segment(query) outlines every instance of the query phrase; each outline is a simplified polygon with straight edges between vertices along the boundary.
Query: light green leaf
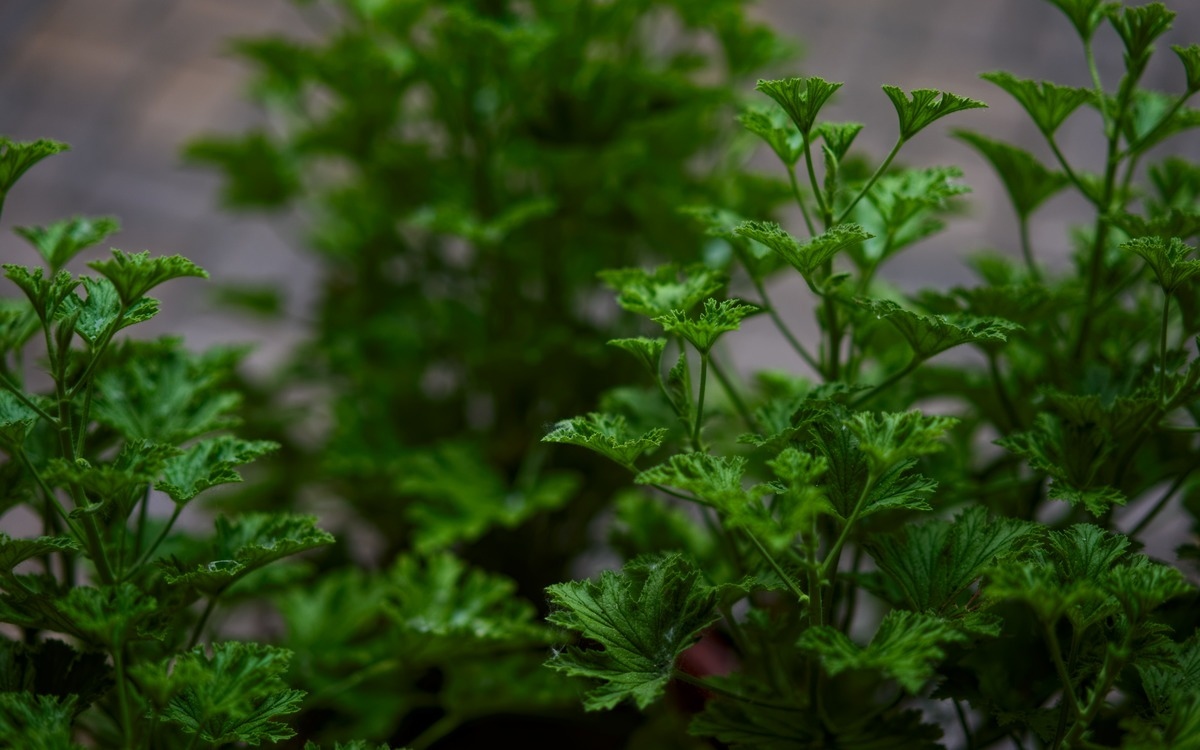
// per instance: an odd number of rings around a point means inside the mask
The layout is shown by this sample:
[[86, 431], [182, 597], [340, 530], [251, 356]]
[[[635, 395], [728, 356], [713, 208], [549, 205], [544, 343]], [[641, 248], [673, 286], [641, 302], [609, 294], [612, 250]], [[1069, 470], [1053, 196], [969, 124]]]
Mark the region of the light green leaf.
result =
[[208, 488], [222, 484], [242, 482], [242, 478], [235, 469], [279, 448], [279, 444], [269, 441], [246, 441], [227, 435], [200, 441], [168, 461], [163, 468], [162, 478], [155, 484], [155, 488], [166, 493], [178, 504], [186, 503]]
[[793, 167], [803, 154], [803, 141], [801, 136], [788, 121], [786, 114], [778, 109], [756, 108], [747, 108], [738, 115], [738, 122], [751, 132], [763, 139], [786, 166]]
[[1168, 239], [1157, 237], [1139, 237], [1121, 244], [1121, 248], [1135, 253], [1143, 258], [1154, 273], [1161, 287], [1169, 294], [1182, 285], [1187, 283], [1200, 273], [1200, 260], [1196, 260], [1191, 257], [1195, 249], [1175, 237]]
[[552, 585], [546, 590], [554, 608], [546, 619], [555, 625], [574, 631], [598, 647], [584, 648], [574, 645], [556, 653], [546, 665], [570, 675], [587, 677], [602, 682], [585, 697], [585, 707], [588, 711], [610, 709], [629, 698], [642, 710], [662, 696], [679, 655], [697, 639], [701, 631], [717, 619], [714, 589], [701, 581], [698, 572], [678, 554], [657, 557], [644, 557], [627, 564], [618, 574], [605, 570], [597, 581], [577, 581]]
[[944, 315], [925, 315], [906, 310], [890, 300], [862, 299], [859, 301], [880, 319], [885, 319], [899, 330], [909, 342], [918, 358], [927, 359], [945, 350], [967, 343], [989, 344], [1007, 341], [1007, 334], [1021, 327], [1010, 321], [993, 317], [978, 317], [958, 314]]
[[984, 108], [988, 106], [982, 102], [948, 92], [929, 89], [916, 89], [907, 95], [897, 86], [884, 85], [882, 89], [894, 105], [899, 119], [900, 139], [905, 142], [933, 122], [952, 113], [977, 108]]
[[391, 623], [390, 636], [396, 639], [396, 647], [406, 662], [416, 664], [436, 664], [447, 661], [468, 660], [549, 643], [551, 635], [538, 621], [535, 608], [528, 602], [516, 596], [516, 582], [503, 576], [472, 568], [447, 552], [423, 557], [405, 555], [399, 558], [387, 573], [386, 597], [383, 608]]
[[944, 645], [967, 641], [967, 636], [951, 623], [933, 615], [903, 610], [894, 610], [885, 616], [870, 644], [864, 648], [856, 645], [843, 633], [827, 625], [807, 629], [796, 644], [799, 648], [817, 653], [826, 671], [833, 676], [850, 669], [873, 669], [894, 679], [911, 694], [917, 694], [933, 678], [936, 666], [945, 656]]
[[609, 340], [606, 344], [625, 350], [634, 356], [656, 380], [661, 377], [661, 358], [667, 342], [664, 338], [651, 339], [644, 337], [626, 338]]
[[56, 318], [64, 301], [73, 291], [79, 283], [71, 274], [65, 271], [59, 271], [45, 278], [41, 268], [31, 269], [11, 264], [4, 264], [5, 276], [14, 282], [26, 295], [39, 319], [46, 325]]
[[601, 454], [623, 466], [631, 467], [644, 454], [660, 446], [667, 433], [666, 428], [656, 428], [640, 436], [629, 434], [627, 422], [623, 416], [593, 412], [584, 417], [577, 417], [559, 422], [552, 431], [542, 438], [543, 442], [563, 443], [581, 446]]
[[840, 224], [804, 243], [800, 243], [777, 224], [772, 222], [751, 222], [740, 223], [734, 230], [737, 235], [751, 239], [768, 247], [777, 253], [812, 283], [816, 283], [818, 272], [841, 251], [873, 236], [860, 226], [852, 223]]
[[747, 462], [745, 458], [738, 456], [716, 456], [705, 453], [694, 452], [673, 455], [667, 461], [639, 473], [634, 480], [636, 484], [663, 485], [691, 493], [705, 502], [719, 508], [735, 508], [752, 501], [755, 497], [743, 487], [742, 481]]
[[14, 231], [29, 242], [39, 253], [50, 268], [51, 273], [57, 272], [81, 251], [101, 242], [120, 228], [116, 219], [112, 217], [75, 217], [55, 222], [45, 227], [15, 227]]
[[86, 299], [82, 299], [76, 294], [70, 294], [63, 301], [58, 314], [61, 319], [76, 315], [75, 331], [90, 344], [94, 345], [116, 332], [130, 326], [153, 318], [159, 312], [158, 301], [152, 298], [144, 297], [138, 300], [121, 314], [122, 306], [115, 287], [105, 278], [82, 277], [81, 281], [87, 293]]
[[722, 334], [739, 328], [741, 320], [760, 311], [758, 307], [735, 300], [717, 300], [709, 298], [704, 300], [703, 310], [698, 318], [690, 318], [685, 310], [677, 309], [653, 319], [668, 333], [681, 336], [690, 342], [701, 352], [707, 353]]
[[246, 513], [232, 520], [221, 515], [215, 519], [216, 533], [208, 548], [208, 562], [189, 566], [178, 560], [159, 560], [166, 582], [171, 585], [189, 587], [208, 597], [219, 595], [240, 578], [279, 559], [335, 542], [333, 536], [316, 527], [316, 520], [313, 516], [261, 513]]
[[840, 123], [822, 122], [815, 127], [813, 135], [821, 138], [839, 163], [842, 161], [859, 132], [865, 127], [862, 123], [854, 122], [844, 122]]
[[959, 420], [951, 417], [937, 416], [927, 416], [918, 411], [895, 413], [855, 412], [846, 426], [859, 439], [858, 448], [866, 454], [877, 477], [893, 465], [915, 458], [942, 450], [945, 446], [941, 439]]
[[[1178, 96], [1139, 88], [1133, 91], [1127, 114], [1121, 121], [1124, 136], [1130, 145], [1128, 150], [1133, 153], [1141, 153], [1182, 131], [1200, 127], [1200, 110], [1185, 106], [1177, 107]], [[1110, 108], [1117, 106], [1115, 100], [1110, 97], [1108, 101]]]
[[548, 472], [532, 481], [514, 487], [486, 461], [477, 447], [469, 444], [447, 442], [404, 458], [400, 463], [399, 491], [414, 497], [403, 511], [413, 526], [413, 547], [421, 553], [446, 548], [455, 543], [474, 541], [495, 528], [513, 528], [534, 515], [561, 507], [574, 496], [579, 487], [579, 479], [572, 474]]
[[1054, 134], [1064, 121], [1081, 105], [1094, 100], [1094, 93], [1090, 89], [1061, 86], [1054, 83], [1020, 79], [1004, 71], [983, 73], [980, 77], [1000, 87], [1016, 99], [1026, 111], [1040, 131], [1048, 137]]
[[843, 84], [828, 82], [818, 77], [794, 77], [776, 80], [759, 80], [755, 89], [771, 98], [786, 112], [801, 134], [808, 138], [815, 124], [817, 115], [824, 105]]
[[990, 162], [1000, 178], [1019, 217], [1026, 218], [1047, 199], [1069, 185], [1069, 178], [1063, 173], [1047, 169], [1036, 157], [1024, 150], [970, 131], [956, 130], [953, 135], [972, 146]]
[[857, 211], [857, 219], [874, 239], [864, 243], [861, 255], [871, 264], [877, 264], [900, 250], [942, 229], [944, 224], [939, 217], [948, 211], [953, 198], [970, 192], [970, 188], [958, 181], [963, 172], [956, 167], [932, 167], [923, 169], [903, 169], [890, 172], [879, 179]]
[[128, 254], [114, 248], [112, 260], [92, 261], [88, 265], [111, 281], [123, 303], [127, 306], [132, 306], [153, 288], [169, 280], [186, 277], [208, 278], [207, 272], [182, 256], [170, 256], [150, 257], [149, 252]]
[[601, 271], [598, 277], [618, 294], [617, 303], [625, 309], [651, 318], [667, 314], [674, 310], [688, 311], [703, 300], [720, 291], [728, 281], [727, 275], [723, 272], [700, 265], [694, 265], [683, 268], [675, 264], [667, 264], [649, 272], [636, 268], [630, 268]]
[[68, 145], [61, 142], [45, 139], [28, 142], [14, 141], [0, 135], [0, 208], [2, 208], [5, 196], [20, 177], [33, 166], [41, 160], [69, 149]]
[[957, 599], [991, 566], [1013, 557], [1038, 538], [1040, 531], [1036, 524], [1005, 518], [989, 519], [986, 509], [977, 506], [964, 511], [952, 521], [935, 520], [904, 528], [895, 534], [875, 537], [868, 544], [868, 551], [878, 567], [902, 592], [908, 606], [918, 611], [932, 611], [942, 615], [954, 607]]

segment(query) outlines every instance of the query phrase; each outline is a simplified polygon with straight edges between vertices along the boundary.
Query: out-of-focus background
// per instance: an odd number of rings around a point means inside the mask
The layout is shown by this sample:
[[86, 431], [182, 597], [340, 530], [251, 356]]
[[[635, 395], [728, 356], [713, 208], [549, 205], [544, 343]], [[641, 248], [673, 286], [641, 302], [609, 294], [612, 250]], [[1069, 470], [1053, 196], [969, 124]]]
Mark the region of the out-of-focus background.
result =
[[[128, 251], [183, 254], [202, 264], [217, 281], [288, 281], [292, 325], [258, 325], [219, 312], [202, 281], [180, 281], [165, 289], [164, 314], [152, 324], [162, 331], [182, 331], [194, 347], [231, 339], [257, 343], [260, 365], [277, 359], [296, 338], [310, 294], [310, 257], [296, 249], [304, 237], [294, 217], [235, 216], [217, 208], [217, 175], [181, 163], [180, 146], [199, 134], [241, 131], [264, 116], [243, 97], [249, 70], [228, 53], [231, 38], [277, 33], [303, 37], [317, 34], [329, 21], [319, 3], [300, 7], [286, 0], [3, 0], [0, 4], [0, 133], [19, 140], [48, 137], [70, 142], [73, 151], [34, 168], [9, 199], [0, 236], [0, 261], [25, 260], [27, 251], [8, 229], [73, 214], [117, 215], [125, 228], [109, 242]], [[942, 88], [987, 101], [993, 108], [952, 117], [954, 124], [1041, 147], [1016, 104], [977, 74], [1002, 67], [1021, 76], [1079, 85], [1088, 83], [1081, 53], [1064, 16], [1041, 0], [990, 0], [984, 4], [951, 0], [858, 0], [854, 2], [763, 0], [755, 11], [804, 48], [796, 72], [846, 82], [830, 114], [869, 123], [857, 145], [880, 158], [895, 136], [894, 112], [878, 85]], [[991, 172], [969, 148], [946, 137], [941, 122], [905, 149], [910, 162], [961, 164], [974, 191], [968, 215], [888, 269], [888, 276], [906, 288], [938, 278], [951, 282], [967, 278], [958, 256], [984, 246], [1013, 250], [1016, 240], [1008, 207]], [[1078, 207], [1060, 197], [1042, 216], [1055, 213], [1055, 223], [1037, 222], [1033, 239], [1045, 255], [1063, 257], [1063, 225]], [[1084, 115], [1069, 120], [1061, 134], [1073, 157], [1086, 158], [1095, 144], [1095, 124]], [[1176, 59], [1170, 53], [1158, 56], [1147, 76], [1149, 84], [1169, 90], [1183, 81]], [[1200, 38], [1200, 13], [1183, 13], [1166, 42], [1191, 43]], [[1120, 60], [1100, 59], [1112, 82]]]

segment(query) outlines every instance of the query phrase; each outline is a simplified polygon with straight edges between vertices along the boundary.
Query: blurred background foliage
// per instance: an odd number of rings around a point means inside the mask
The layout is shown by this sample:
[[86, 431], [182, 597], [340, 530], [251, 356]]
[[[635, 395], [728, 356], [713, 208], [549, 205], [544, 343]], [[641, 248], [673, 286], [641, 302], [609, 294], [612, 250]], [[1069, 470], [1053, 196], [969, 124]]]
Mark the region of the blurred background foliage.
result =
[[[787, 195], [787, 185], [747, 175], [741, 168], [751, 146], [737, 134], [733, 107], [752, 79], [796, 52], [747, 15], [744, 0], [458, 0], [340, 0], [323, 4], [331, 21], [314, 42], [274, 36], [242, 40], [235, 49], [256, 71], [253, 95], [270, 114], [271, 127], [192, 142], [186, 156], [221, 170], [225, 204], [242, 212], [297, 210], [309, 227], [307, 249], [320, 263], [320, 290], [309, 337], [270, 379], [247, 380], [247, 437], [273, 439], [285, 446], [229, 504], [264, 510], [331, 508], [360, 533], [325, 560], [322, 583], [281, 599], [296, 686], [310, 691], [301, 738], [387, 737], [413, 746], [470, 747], [502, 726], [529, 746], [620, 747], [636, 734], [648, 748], [682, 735], [669, 715], [645, 727], [634, 713], [584, 721], [573, 688], [539, 665], [548, 652], [547, 630], [512, 626], [536, 614], [514, 611], [513, 593], [543, 607], [543, 587], [577, 573], [592, 521], [626, 482], [601, 461], [575, 451], [551, 451], [538, 441], [554, 418], [587, 411], [605, 390], [630, 378], [635, 363], [603, 341], [631, 334], [595, 278], [600, 269], [696, 259], [708, 241], [701, 225], [676, 207], [713, 204], [766, 219]], [[280, 307], [277, 289], [229, 289], [224, 302], [269, 315]], [[374, 563], [400, 559], [383, 573], [361, 573], [354, 548], [363, 528], [383, 548]]]

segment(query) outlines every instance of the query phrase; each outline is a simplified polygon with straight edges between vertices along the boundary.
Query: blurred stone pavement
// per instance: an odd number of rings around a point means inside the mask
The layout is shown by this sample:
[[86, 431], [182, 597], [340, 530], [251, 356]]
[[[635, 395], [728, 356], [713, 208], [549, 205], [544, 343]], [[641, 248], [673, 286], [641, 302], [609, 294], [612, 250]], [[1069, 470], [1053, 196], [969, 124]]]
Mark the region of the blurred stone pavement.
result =
[[[281, 0], [0, 0], [0, 133], [21, 140], [49, 137], [70, 142], [72, 151], [35, 167], [8, 200], [0, 233], [0, 262], [29, 262], [29, 252], [8, 227], [41, 223], [72, 214], [115, 214], [125, 227], [109, 243], [126, 250], [184, 254], [209, 270], [216, 281], [285, 280], [291, 294], [292, 323], [280, 326], [249, 322], [215, 310], [203, 281], [183, 279], [163, 288], [163, 314], [150, 324], [155, 332], [182, 331], [192, 347], [231, 341], [255, 342], [258, 367], [277, 360], [303, 331], [302, 316], [312, 296], [313, 264], [301, 250], [297, 221], [223, 214], [216, 206], [216, 175], [181, 165], [179, 150], [189, 138], [210, 132], [239, 132], [262, 117], [243, 97], [248, 71], [227, 53], [230, 38], [275, 32], [309, 37], [322, 21], [319, 7], [302, 8]], [[1079, 46], [1063, 15], [1042, 0], [762, 0], [754, 10], [806, 50], [795, 72], [846, 82], [828, 114], [869, 123], [857, 145], [880, 159], [895, 138], [895, 115], [879, 84], [946, 89], [992, 103], [992, 108], [946, 118], [953, 125], [1027, 143], [1040, 155], [1047, 152], [1017, 106], [1002, 91], [976, 77], [981, 72], [1003, 68], [1021, 76], [1077, 85], [1088, 84]], [[969, 214], [952, 222], [950, 230], [889, 264], [884, 274], [906, 289], [927, 283], [952, 284], [969, 278], [959, 258], [986, 245], [1015, 253], [1017, 239], [1009, 207], [992, 173], [965, 145], [946, 137], [944, 120], [916, 138], [901, 158], [910, 164], [962, 164], [966, 182], [975, 188]], [[1168, 4], [1182, 13], [1146, 77], [1151, 86], [1177, 91], [1183, 76], [1168, 44], [1200, 42], [1200, 3], [1174, 0]], [[1064, 258], [1065, 228], [1084, 208], [1075, 199], [1059, 197], [1044, 209], [1034, 227], [1034, 243], [1046, 258]], [[755, 367], [797, 367], [765, 321], [752, 320], [737, 352]], [[1077, 115], [1060, 132], [1069, 157], [1086, 162], [1100, 153], [1095, 118]], [[1119, 45], [1106, 30], [1099, 46], [1112, 53], [1099, 60], [1106, 81], [1114, 82], [1120, 65]], [[802, 299], [800, 282], [783, 284], [775, 293], [777, 300]], [[1200, 158], [1200, 137], [1194, 132], [1180, 139], [1193, 158]], [[805, 302], [785, 311], [798, 324], [807, 314]]]

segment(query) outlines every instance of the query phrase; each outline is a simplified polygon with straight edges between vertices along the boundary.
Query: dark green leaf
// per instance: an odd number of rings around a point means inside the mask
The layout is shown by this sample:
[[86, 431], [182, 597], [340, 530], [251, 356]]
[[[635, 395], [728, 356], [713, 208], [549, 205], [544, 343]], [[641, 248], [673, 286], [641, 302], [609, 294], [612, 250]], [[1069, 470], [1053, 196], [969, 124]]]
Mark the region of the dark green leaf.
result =
[[879, 476], [893, 465], [942, 450], [945, 446], [941, 439], [960, 420], [942, 416], [926, 416], [918, 411], [896, 413], [855, 412], [845, 426], [858, 438], [858, 448], [867, 455], [875, 475]]
[[1143, 69], [1153, 50], [1153, 41], [1170, 29], [1175, 13], [1169, 10], [1162, 3], [1154, 2], [1143, 6], [1125, 6], [1112, 10], [1109, 14], [1110, 21], [1120, 37], [1126, 49], [1126, 65], [1128, 69], [1138, 71]]
[[82, 750], [82, 746], [72, 742], [73, 722], [77, 709], [75, 695], [60, 696], [38, 695], [27, 692], [0, 692], [0, 748], [7, 750]]
[[4, 532], [0, 532], [0, 576], [7, 576], [11, 574], [16, 566], [27, 560], [46, 555], [64, 552], [78, 552], [80, 548], [76, 541], [68, 537], [57, 537], [43, 536], [31, 539], [13, 538]]
[[1006, 341], [1009, 333], [1020, 328], [1016, 323], [998, 318], [986, 318], [964, 315], [924, 315], [906, 310], [890, 300], [864, 299], [859, 301], [880, 319], [885, 319], [899, 330], [909, 342], [918, 358], [927, 359], [950, 348], [967, 343], [987, 344]]
[[1180, 59], [1185, 70], [1187, 91], [1191, 94], [1200, 90], [1200, 45], [1193, 44], [1186, 47], [1179, 45], [1173, 45], [1172, 49]]
[[43, 276], [43, 269], [39, 268], [31, 270], [25, 267], [9, 264], [4, 264], [5, 275], [22, 289], [28, 298], [40, 320], [47, 324], [56, 318], [64, 301], [73, 291], [79, 283], [71, 274], [65, 271], [58, 271], [47, 278]]
[[0, 135], [0, 208], [2, 208], [5, 196], [20, 177], [34, 165], [43, 159], [70, 149], [66, 143], [45, 139], [28, 142], [14, 141]]
[[1048, 0], [1059, 8], [1067, 16], [1082, 40], [1087, 41], [1091, 39], [1095, 31], [1104, 20], [1108, 13], [1120, 6], [1116, 3], [1101, 0]]
[[86, 300], [72, 293], [64, 299], [58, 316], [66, 318], [75, 315], [75, 331], [91, 345], [95, 345], [121, 329], [153, 318], [159, 312], [158, 301], [144, 296], [122, 312], [122, 305], [115, 287], [105, 278], [81, 277], [81, 281], [87, 293]]
[[748, 108], [739, 113], [738, 120], [746, 129], [762, 138], [770, 147], [782, 162], [792, 168], [803, 154], [803, 141], [801, 136], [788, 121], [787, 115], [778, 109], [756, 108]]
[[1160, 285], [1169, 294], [1178, 287], [1187, 283], [1200, 273], [1200, 261], [1190, 258], [1195, 249], [1175, 237], [1167, 239], [1159, 237], [1138, 237], [1122, 244], [1121, 248], [1135, 253], [1142, 257], [1154, 273]]
[[674, 455], [666, 462], [650, 468], [638, 474], [634, 481], [639, 484], [662, 485], [691, 493], [705, 502], [720, 508], [738, 507], [753, 500], [753, 495], [743, 488], [742, 480], [747, 462], [743, 457], [716, 456], [705, 453], [694, 452]]
[[899, 87], [884, 85], [883, 90], [895, 107], [899, 119], [900, 139], [907, 142], [921, 130], [936, 120], [953, 113], [970, 109], [987, 107], [985, 103], [948, 92], [929, 89], [917, 89], [906, 95]]
[[854, 122], [833, 123], [829, 122], [821, 122], [814, 130], [813, 135], [822, 138], [825, 144], [830, 150], [837, 161], [841, 163], [858, 133], [865, 127], [862, 123]]
[[701, 631], [717, 619], [714, 590], [700, 580], [699, 573], [678, 554], [641, 558], [626, 565], [620, 573], [603, 572], [598, 581], [565, 582], [546, 589], [554, 609], [547, 618], [550, 623], [576, 632], [599, 647], [592, 648], [570, 647], [556, 653], [547, 664], [558, 671], [602, 681], [585, 696], [586, 710], [610, 709], [630, 698], [643, 710], [660, 697], [671, 677], [677, 657], [697, 639]]
[[661, 377], [661, 358], [667, 342], [664, 338], [649, 339], [645, 337], [616, 339], [608, 341], [608, 345], [617, 347], [631, 353], [656, 380]]
[[155, 600], [131, 584], [123, 583], [116, 586], [97, 588], [83, 586], [72, 588], [66, 597], [55, 604], [63, 617], [72, 624], [72, 632], [85, 639], [91, 647], [101, 646], [110, 650], [121, 650], [131, 641], [144, 639], [151, 630], [158, 606]]

